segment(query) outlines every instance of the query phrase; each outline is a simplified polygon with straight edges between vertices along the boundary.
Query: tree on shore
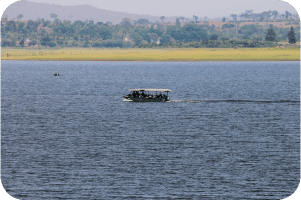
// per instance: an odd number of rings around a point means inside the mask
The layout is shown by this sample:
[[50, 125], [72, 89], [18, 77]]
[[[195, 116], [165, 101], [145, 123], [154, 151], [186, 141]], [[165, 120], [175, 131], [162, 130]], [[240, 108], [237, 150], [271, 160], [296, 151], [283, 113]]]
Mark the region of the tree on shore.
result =
[[7, 15], [3, 15], [3, 18], [2, 16], [1, 21], [6, 22], [8, 21], [8, 16]]
[[85, 37], [85, 41], [83, 47], [87, 48], [88, 46], [89, 48], [89, 41], [88, 37]]
[[34, 46], [38, 44], [38, 42], [34, 40], [33, 40], [29, 42], [28, 45], [29, 46]]
[[120, 25], [127, 28], [132, 27], [132, 19], [128, 18], [123, 18], [123, 19], [120, 23]]
[[168, 44], [170, 42], [171, 38], [172, 37], [168, 34], [164, 34], [161, 39], [160, 42], [162, 44]]
[[276, 37], [276, 35], [275, 31], [272, 27], [268, 29], [267, 32], [265, 39], [267, 41], [275, 41]]
[[279, 14], [278, 11], [274, 10], [275, 11], [272, 11], [273, 18], [276, 19], [277, 18]]
[[6, 24], [7, 28], [6, 29], [12, 32], [16, 31], [16, 26], [17, 28], [16, 24], [17, 25], [15, 21], [11, 20], [9, 21], [7, 21]]
[[181, 27], [181, 23], [179, 19], [180, 18], [176, 18], [176, 26]]
[[16, 17], [18, 18], [16, 19], [20, 21], [23, 17], [25, 15], [21, 14], [20, 14]]
[[202, 43], [206, 45], [207, 45], [209, 40], [208, 37], [204, 37], [202, 40]]
[[210, 40], [218, 40], [218, 35], [214, 34], [210, 36]]
[[200, 41], [205, 37], [207, 37], [207, 33], [205, 29], [201, 26], [194, 24], [190, 23], [185, 25], [179, 29], [178, 27], [174, 26], [169, 26], [167, 30], [167, 33], [175, 39], [175, 40], [183, 42], [190, 42], [195, 41], [199, 42]]
[[285, 12], [285, 17], [288, 21], [288, 18], [292, 16], [292, 14], [290, 12], [286, 11]]
[[135, 22], [138, 24], [143, 25], [150, 24], [149, 20], [147, 19], [143, 19], [141, 18]]
[[24, 39], [22, 39], [19, 44], [21, 47], [24, 47]]
[[161, 16], [160, 18], [163, 24], [163, 20], [165, 19], [165, 16]]
[[194, 18], [195, 23], [197, 23], [197, 20], [200, 18], [195, 15], [193, 15], [193, 20]]
[[58, 16], [58, 15], [51, 13], [50, 16], [51, 18], [55, 18], [55, 20]]
[[287, 35], [288, 39], [290, 44], [292, 44], [296, 43], [297, 40], [295, 36], [294, 29], [292, 26], [291, 28]]
[[234, 21], [237, 21], [237, 14], [231, 14], [230, 16], [232, 17]]
[[52, 47], [56, 46], [56, 43], [52, 42], [50, 37], [46, 36], [46, 37], [41, 38], [41, 45], [46, 46]]

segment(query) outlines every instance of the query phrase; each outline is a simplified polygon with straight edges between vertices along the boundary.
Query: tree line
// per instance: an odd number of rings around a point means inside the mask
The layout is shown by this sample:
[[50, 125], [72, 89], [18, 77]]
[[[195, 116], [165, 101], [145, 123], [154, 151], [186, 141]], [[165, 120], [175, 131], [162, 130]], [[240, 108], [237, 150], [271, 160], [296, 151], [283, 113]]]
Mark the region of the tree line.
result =
[[282, 14], [275, 10], [274, 11], [268, 10], [270, 11], [265, 11], [261, 13], [253, 13], [253, 10], [247, 10], [243, 13], [239, 14], [231, 14], [230, 16], [233, 21], [238, 21], [236, 20], [245, 21], [256, 21], [261, 22], [273, 20], [278, 21], [284, 21], [291, 20], [294, 16], [294, 18], [298, 18], [298, 16], [297, 14], [293, 14], [287, 11], [284, 11], [286, 12]]
[[185, 20], [177, 17], [175, 25], [169, 25], [164, 22], [165, 16], [160, 17], [161, 22], [151, 23], [146, 19], [141, 19], [134, 21], [128, 18], [124, 18], [119, 24], [115, 25], [111, 23], [95, 22], [91, 20], [82, 21], [78, 20], [73, 23], [67, 20], [59, 20], [57, 14], [51, 14], [52, 21], [41, 19], [24, 21], [20, 21], [24, 15], [20, 14], [17, 20], [12, 20], [2, 19], [1, 34], [2, 42], [1, 47], [15, 47], [36, 46], [34, 45], [49, 47], [110, 47], [108, 48], [121, 47], [125, 48], [134, 47], [150, 48], [161, 47], [192, 47], [196, 48], [207, 47], [231, 48], [236, 47], [270, 47], [278, 45], [279, 42], [286, 41], [293, 44], [300, 40], [300, 25], [298, 29], [290, 28], [279, 28], [272, 25], [267, 26], [253, 25], [246, 25], [239, 27], [234, 23], [226, 23], [220, 28], [205, 23], [201, 25], [197, 24], [199, 18], [193, 15], [194, 21], [188, 22], [183, 25], [180, 21]]

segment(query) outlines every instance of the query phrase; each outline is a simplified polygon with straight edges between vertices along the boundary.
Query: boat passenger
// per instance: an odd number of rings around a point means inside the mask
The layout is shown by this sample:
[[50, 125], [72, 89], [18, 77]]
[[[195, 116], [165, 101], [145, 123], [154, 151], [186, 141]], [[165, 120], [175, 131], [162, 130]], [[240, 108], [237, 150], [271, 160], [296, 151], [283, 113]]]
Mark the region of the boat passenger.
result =
[[166, 99], [164, 100], [168, 101], [168, 96], [164, 94], [163, 95], [163, 99]]
[[139, 97], [139, 93], [136, 91], [134, 91], [133, 94], [134, 98]]

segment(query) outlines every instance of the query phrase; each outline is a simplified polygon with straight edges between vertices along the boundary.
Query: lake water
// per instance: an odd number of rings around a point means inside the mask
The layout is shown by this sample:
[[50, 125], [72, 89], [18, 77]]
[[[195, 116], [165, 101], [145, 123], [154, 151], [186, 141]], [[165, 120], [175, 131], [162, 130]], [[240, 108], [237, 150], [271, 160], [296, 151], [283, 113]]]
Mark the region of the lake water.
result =
[[[289, 196], [295, 191], [300, 181], [300, 62], [97, 62], [13, 61], [2, 61], [1, 74], [1, 165], [2, 184], [9, 194], [19, 199], [281, 199]], [[158, 103], [143, 103], [123, 102], [123, 95], [127, 94], [129, 88], [164, 88], [171, 89], [170, 98], [174, 100], [199, 100], [199, 103], [182, 102]], [[54, 72], [61, 73], [58, 77], [53, 76]]]

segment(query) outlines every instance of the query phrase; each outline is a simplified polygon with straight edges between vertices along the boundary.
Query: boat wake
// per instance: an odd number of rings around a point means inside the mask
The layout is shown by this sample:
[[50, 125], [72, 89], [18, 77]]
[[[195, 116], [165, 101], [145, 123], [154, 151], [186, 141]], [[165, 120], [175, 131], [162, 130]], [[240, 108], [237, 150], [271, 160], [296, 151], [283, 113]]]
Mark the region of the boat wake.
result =
[[299, 104], [300, 102], [301, 101], [289, 100], [235, 100], [231, 99], [227, 100], [218, 99], [216, 100], [171, 100], [167, 102], [184, 102], [199, 103], [203, 102], [210, 103], [243, 103], [288, 103]]

